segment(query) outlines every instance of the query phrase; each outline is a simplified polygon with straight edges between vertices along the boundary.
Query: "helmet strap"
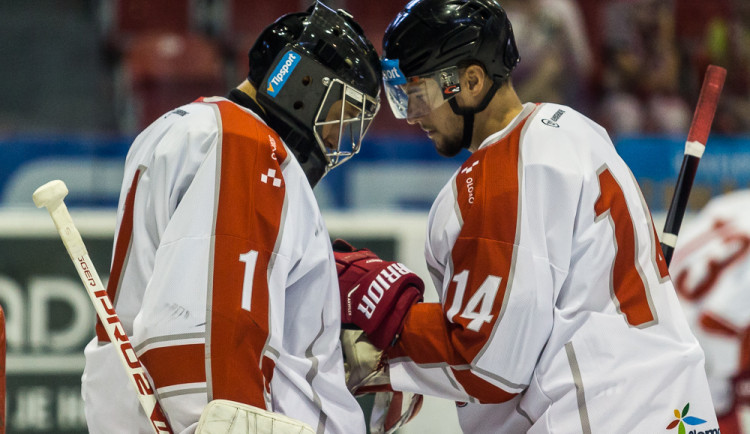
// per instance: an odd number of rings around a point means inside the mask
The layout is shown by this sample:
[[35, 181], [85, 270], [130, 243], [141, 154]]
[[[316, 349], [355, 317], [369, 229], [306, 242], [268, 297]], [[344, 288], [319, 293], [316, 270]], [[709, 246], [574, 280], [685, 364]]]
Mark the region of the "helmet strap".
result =
[[462, 142], [462, 146], [468, 149], [471, 145], [473, 136], [474, 118], [475, 113], [478, 113], [485, 110], [496, 93], [500, 86], [498, 80], [493, 80], [493, 84], [481, 102], [475, 107], [459, 107], [456, 101], [457, 98], [450, 99], [449, 102], [451, 108], [455, 114], [463, 116], [464, 120], [464, 124]]

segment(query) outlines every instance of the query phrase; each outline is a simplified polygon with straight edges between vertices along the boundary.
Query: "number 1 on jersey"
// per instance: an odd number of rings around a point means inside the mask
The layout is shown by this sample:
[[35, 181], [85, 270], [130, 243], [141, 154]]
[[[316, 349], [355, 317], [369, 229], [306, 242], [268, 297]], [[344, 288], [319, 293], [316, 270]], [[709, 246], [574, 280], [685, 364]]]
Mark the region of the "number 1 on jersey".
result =
[[245, 310], [249, 312], [251, 311], [251, 307], [253, 283], [255, 269], [258, 256], [258, 251], [252, 250], [239, 256], [239, 260], [245, 263], [245, 270], [242, 295], [241, 307]]

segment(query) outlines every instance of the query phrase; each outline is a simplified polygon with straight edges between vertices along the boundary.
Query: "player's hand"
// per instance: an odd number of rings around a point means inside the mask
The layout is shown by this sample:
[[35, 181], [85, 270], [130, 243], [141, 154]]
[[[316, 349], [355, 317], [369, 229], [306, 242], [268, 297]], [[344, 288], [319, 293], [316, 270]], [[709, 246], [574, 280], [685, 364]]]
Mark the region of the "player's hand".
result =
[[342, 329], [340, 339], [343, 351], [346, 385], [350, 392], [357, 397], [368, 395], [374, 396], [372, 409], [370, 415], [370, 433], [377, 434], [391, 434], [415, 417], [421, 408], [423, 395], [409, 392], [395, 391], [391, 387], [387, 360], [382, 351], [371, 344], [362, 330], [352, 330]]
[[343, 324], [352, 324], [362, 329], [374, 346], [384, 350], [393, 344], [401, 330], [407, 313], [412, 305], [422, 300], [424, 291], [424, 284], [421, 279], [402, 264], [394, 261], [383, 261], [368, 249], [356, 249], [344, 240], [336, 239], [333, 244], [339, 281]]

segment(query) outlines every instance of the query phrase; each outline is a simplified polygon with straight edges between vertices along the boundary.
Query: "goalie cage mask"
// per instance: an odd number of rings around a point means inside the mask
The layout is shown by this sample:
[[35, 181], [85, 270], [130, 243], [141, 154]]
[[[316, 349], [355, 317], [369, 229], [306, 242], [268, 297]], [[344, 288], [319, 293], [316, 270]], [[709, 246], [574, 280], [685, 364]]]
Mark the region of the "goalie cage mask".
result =
[[268, 115], [270, 126], [276, 130], [295, 155], [304, 171], [312, 187], [330, 170], [348, 160], [359, 151], [362, 140], [379, 108], [380, 66], [377, 53], [357, 23], [343, 10], [335, 11], [317, 1], [307, 12], [285, 15], [265, 29], [249, 52], [250, 67], [248, 79], [258, 90], [257, 99]]

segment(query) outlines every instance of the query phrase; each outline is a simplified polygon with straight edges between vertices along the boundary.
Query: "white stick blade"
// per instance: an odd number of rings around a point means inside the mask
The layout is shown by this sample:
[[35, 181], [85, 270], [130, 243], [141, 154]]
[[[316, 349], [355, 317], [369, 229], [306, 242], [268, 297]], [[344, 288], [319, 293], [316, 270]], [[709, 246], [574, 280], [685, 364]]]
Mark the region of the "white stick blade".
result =
[[34, 202], [37, 207], [47, 207], [55, 203], [62, 201], [68, 193], [68, 190], [64, 182], [60, 180], [53, 180], [37, 188], [32, 197]]

